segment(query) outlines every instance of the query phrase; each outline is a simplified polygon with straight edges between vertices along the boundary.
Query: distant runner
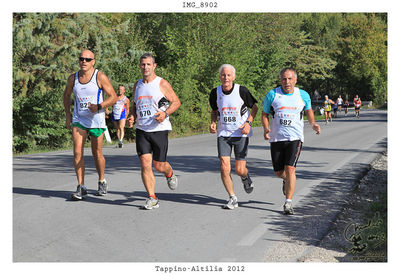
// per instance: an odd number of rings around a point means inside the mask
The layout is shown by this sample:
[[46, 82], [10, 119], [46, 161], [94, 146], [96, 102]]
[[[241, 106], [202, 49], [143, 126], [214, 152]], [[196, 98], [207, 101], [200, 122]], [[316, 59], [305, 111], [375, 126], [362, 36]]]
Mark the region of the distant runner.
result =
[[347, 96], [346, 99], [343, 106], [344, 106], [345, 116], [347, 115], [348, 111], [349, 102]]
[[360, 115], [360, 109], [362, 105], [361, 99], [360, 99], [358, 95], [356, 95], [354, 99], [353, 98], [353, 102], [355, 107], [355, 114], [358, 119]]
[[331, 116], [332, 107], [331, 105], [335, 103], [330, 99], [329, 99], [328, 95], [325, 95], [324, 106], [325, 123], [326, 124], [328, 124], [328, 117], [332, 123], [332, 114]]
[[117, 100], [115, 104], [113, 105], [112, 118], [113, 123], [115, 128], [117, 132], [117, 136], [119, 141], [118, 143], [118, 147], [121, 148], [123, 147], [124, 129], [125, 131], [126, 118], [128, 117], [129, 113], [129, 108], [130, 104], [129, 100], [125, 95], [125, 87], [121, 84], [118, 89]]
[[341, 113], [342, 110], [343, 100], [341, 96], [342, 95], [339, 95], [336, 101], [338, 108], [339, 112]]

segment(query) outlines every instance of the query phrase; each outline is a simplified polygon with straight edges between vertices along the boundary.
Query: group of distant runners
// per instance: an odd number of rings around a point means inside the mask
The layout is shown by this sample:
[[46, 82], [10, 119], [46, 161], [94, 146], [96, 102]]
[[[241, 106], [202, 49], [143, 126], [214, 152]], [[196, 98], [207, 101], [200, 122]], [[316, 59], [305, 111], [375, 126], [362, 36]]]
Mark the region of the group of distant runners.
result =
[[[105, 159], [102, 152], [103, 135], [106, 130], [105, 116], [110, 113], [107, 108], [113, 107], [112, 118], [118, 137], [118, 147], [123, 147], [125, 121], [131, 128], [136, 122], [136, 149], [141, 165], [141, 178], [148, 195], [143, 209], [151, 210], [159, 207], [159, 201], [155, 192], [155, 180], [153, 169], [165, 175], [169, 188], [174, 191], [178, 185], [178, 179], [171, 165], [167, 160], [168, 142], [168, 134], [172, 129], [169, 118], [182, 104], [168, 81], [156, 75], [155, 70], [157, 66], [154, 56], [148, 52], [142, 55], [139, 62], [142, 78], [134, 84], [132, 106], [125, 94], [125, 86], [119, 86], [117, 95], [107, 75], [94, 68], [95, 60], [93, 52], [89, 50], [83, 50], [79, 57], [80, 70], [69, 76], [63, 98], [66, 115], [66, 128], [72, 129], [74, 161], [74, 165], [78, 183], [77, 190], [70, 195], [73, 200], [81, 200], [88, 194], [84, 179], [85, 168], [83, 150], [86, 139], [90, 136], [91, 148], [98, 176], [98, 186], [97, 195], [102, 196], [107, 195], [108, 185], [105, 179]], [[280, 86], [269, 91], [264, 98], [262, 109], [262, 124], [264, 129], [263, 138], [269, 141], [273, 168], [276, 175], [282, 179], [282, 191], [285, 197], [283, 209], [284, 214], [294, 214], [292, 203], [296, 184], [296, 167], [304, 140], [304, 113], [316, 134], [320, 134], [321, 128], [315, 121], [309, 94], [295, 86], [297, 82], [297, 72], [292, 68], [285, 68], [280, 73]], [[241, 179], [245, 191], [250, 194], [255, 188], [246, 165], [249, 140], [253, 133], [252, 124], [258, 110], [257, 101], [246, 87], [234, 83], [236, 76], [235, 68], [229, 64], [223, 64], [219, 69], [219, 78], [222, 84], [210, 91], [209, 102], [212, 110], [209, 131], [217, 135], [217, 148], [222, 182], [229, 196], [228, 202], [221, 207], [234, 210], [239, 205], [231, 176], [231, 156], [233, 148], [235, 160], [235, 172]], [[71, 95], [74, 95], [74, 108], [71, 114]], [[107, 93], [107, 99], [103, 96]]]
[[[344, 109], [344, 115], [347, 116], [348, 112], [349, 102], [347, 98], [343, 101], [343, 100], [340, 94], [335, 102], [333, 100], [329, 99], [328, 95], [325, 95], [325, 98], [323, 104], [323, 108], [325, 119], [325, 124], [327, 124], [332, 121], [332, 117], [337, 117], [337, 111], [341, 112], [342, 110], [342, 105]], [[362, 105], [361, 99], [357, 94], [353, 100], [353, 102], [355, 110], [355, 115], [358, 119], [360, 115], [360, 109]], [[333, 106], [333, 116], [332, 113], [332, 104]]]

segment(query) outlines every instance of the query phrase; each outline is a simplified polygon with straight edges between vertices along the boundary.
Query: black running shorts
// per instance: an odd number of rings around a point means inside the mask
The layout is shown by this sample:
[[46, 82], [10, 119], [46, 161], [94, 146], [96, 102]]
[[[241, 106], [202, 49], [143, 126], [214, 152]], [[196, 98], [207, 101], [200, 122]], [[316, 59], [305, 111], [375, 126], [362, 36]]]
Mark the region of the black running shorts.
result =
[[140, 129], [136, 129], [136, 150], [139, 157], [144, 154], [153, 154], [153, 160], [161, 162], [165, 162], [166, 160], [168, 148], [168, 130], [164, 131], [150, 132], [146, 132]]
[[271, 142], [270, 145], [271, 157], [274, 171], [282, 171], [286, 165], [296, 167], [299, 158], [303, 143], [299, 139], [294, 141], [289, 141]]

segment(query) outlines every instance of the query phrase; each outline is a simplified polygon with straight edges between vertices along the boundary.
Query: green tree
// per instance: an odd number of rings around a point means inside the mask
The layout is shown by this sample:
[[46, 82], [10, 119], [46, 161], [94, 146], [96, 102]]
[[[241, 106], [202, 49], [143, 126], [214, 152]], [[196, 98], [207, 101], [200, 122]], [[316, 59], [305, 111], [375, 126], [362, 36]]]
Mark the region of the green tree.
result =
[[109, 66], [120, 56], [118, 45], [117, 35], [127, 32], [127, 24], [123, 23], [110, 27], [110, 22], [106, 16], [97, 14], [83, 14], [15, 13], [13, 17], [13, 149], [16, 153], [37, 147], [53, 148], [70, 141], [69, 133], [65, 127], [64, 107], [62, 101], [62, 97], [65, 87], [66, 80], [70, 74], [79, 69], [77, 59], [81, 50], [85, 48], [91, 49], [95, 54], [97, 62], [96, 67], [107, 73], [111, 71]]
[[379, 104], [383, 103], [387, 97], [387, 25], [382, 15], [378, 16], [374, 14], [349, 14], [345, 16], [346, 20], [339, 40], [340, 52], [337, 56], [338, 64], [336, 71], [338, 78], [343, 81], [351, 96], [359, 94], [362, 99], [368, 100], [372, 100]]

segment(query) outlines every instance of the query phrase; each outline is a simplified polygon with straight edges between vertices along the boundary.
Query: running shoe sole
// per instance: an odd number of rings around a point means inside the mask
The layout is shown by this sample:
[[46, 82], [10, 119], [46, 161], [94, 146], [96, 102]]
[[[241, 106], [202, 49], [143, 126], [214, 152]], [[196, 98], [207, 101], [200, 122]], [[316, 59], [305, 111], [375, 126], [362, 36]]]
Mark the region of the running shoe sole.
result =
[[178, 186], [178, 178], [174, 174], [170, 177], [172, 178], [167, 178], [167, 182], [168, 186], [171, 190], [176, 190]]
[[233, 205], [225, 205], [221, 208], [225, 209], [232, 210], [236, 208], [238, 208], [238, 203], [237, 203]]

